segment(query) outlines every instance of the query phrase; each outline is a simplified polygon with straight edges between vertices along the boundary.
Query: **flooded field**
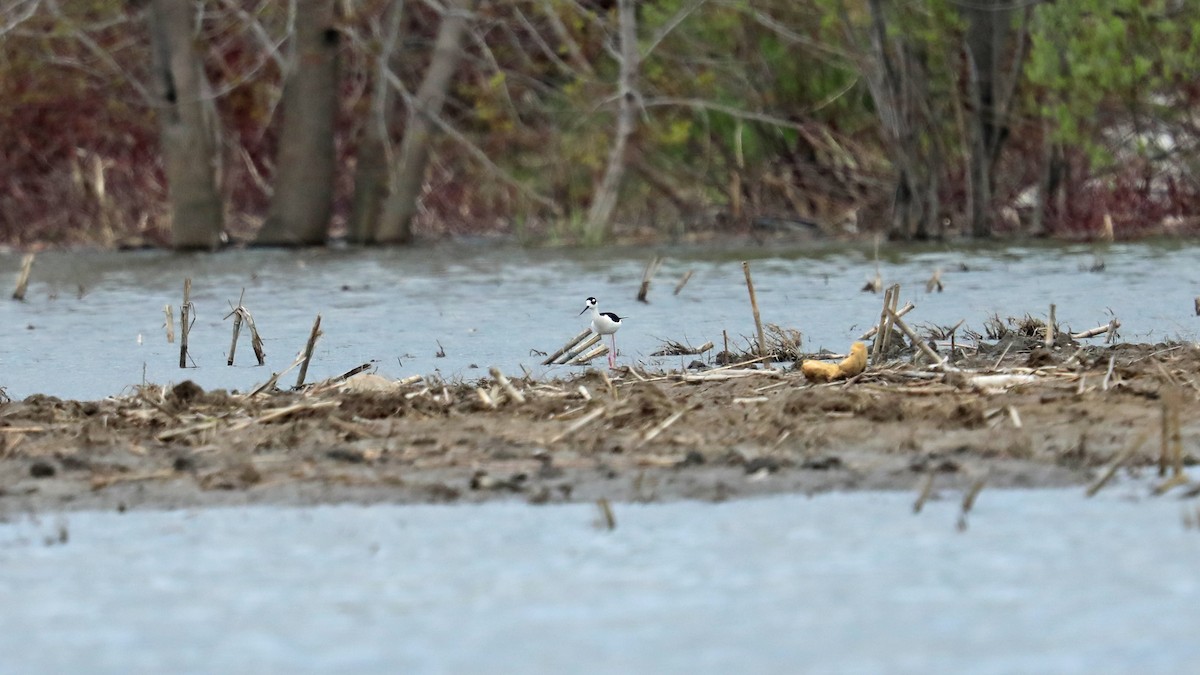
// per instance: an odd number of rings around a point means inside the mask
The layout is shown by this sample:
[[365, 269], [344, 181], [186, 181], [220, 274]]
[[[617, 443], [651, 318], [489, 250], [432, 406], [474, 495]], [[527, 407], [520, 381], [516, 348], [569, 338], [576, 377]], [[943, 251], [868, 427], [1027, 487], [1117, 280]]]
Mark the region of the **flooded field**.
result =
[[[948, 373], [903, 354], [846, 381], [815, 385], [785, 362], [774, 368], [686, 369], [693, 357], [652, 357], [665, 340], [746, 349], [753, 327], [741, 263], [750, 259], [763, 320], [802, 331], [805, 351], [840, 351], [879, 318], [881, 296], [859, 291], [877, 270], [870, 254], [857, 249], [708, 251], [668, 249], [646, 305], [633, 301], [649, 251], [534, 251], [460, 247], [397, 251], [232, 252], [215, 256], [53, 253], [39, 257], [27, 300], [0, 306], [0, 429], [0, 672], [648, 672], [1010, 673], [1191, 672], [1194, 668], [1200, 511], [1189, 473], [1200, 458], [1200, 349], [1195, 344], [1196, 249], [1161, 245], [886, 251], [878, 267], [884, 283], [901, 283], [915, 326], [983, 325], [992, 315], [1044, 319], [1052, 302], [1061, 328], [1076, 331], [1121, 320], [1120, 339], [1064, 339], [1045, 350], [1035, 332], [969, 345]], [[587, 295], [628, 318], [618, 336], [618, 368], [600, 371], [536, 365], [589, 322], [579, 312]], [[294, 361], [319, 313], [323, 330], [307, 380], [320, 381], [370, 361], [377, 375], [307, 389], [245, 393]], [[236, 367], [225, 366], [231, 324], [223, 318], [244, 288], [246, 302], [266, 340], [268, 364], [257, 368], [245, 340]], [[179, 306], [184, 277], [192, 278], [194, 368], [178, 369], [179, 346], [165, 341], [163, 305]], [[925, 293], [925, 281], [939, 268], [945, 291]], [[491, 365], [511, 374], [510, 390], [489, 378]], [[678, 296], [671, 288], [689, 270], [694, 275]], [[17, 258], [5, 257], [0, 272], [16, 271]]]
[[11, 516], [0, 527], [0, 670], [13, 673], [244, 672], [330, 673], [590, 672], [796, 673], [1192, 673], [1198, 659], [1200, 534], [1183, 523], [1194, 502], [1146, 498], [1145, 482], [1126, 482], [1085, 500], [1081, 490], [983, 490], [964, 530], [958, 527], [960, 492], [943, 489], [915, 516], [912, 491], [760, 498], [716, 504], [685, 503], [614, 506], [615, 530], [598, 529], [596, 508], [590, 504], [531, 507], [520, 504], [225, 509]]
[[[309, 380], [330, 377], [368, 361], [387, 377], [438, 374], [451, 381], [484, 377], [490, 365], [520, 374], [522, 366], [538, 377], [568, 375], [569, 369], [539, 367], [541, 357], [587, 326], [587, 316], [578, 316], [586, 296], [597, 296], [601, 310], [628, 316], [618, 336], [619, 363], [674, 369], [686, 364], [681, 359], [650, 356], [667, 340], [723, 346], [723, 332], [742, 349], [754, 330], [740, 261], [750, 259], [763, 321], [802, 331], [805, 349], [844, 351], [851, 340], [879, 319], [880, 297], [859, 290], [876, 272], [870, 250], [813, 245], [716, 251], [700, 248], [561, 250], [529, 250], [479, 245], [379, 251], [232, 251], [216, 255], [179, 255], [162, 252], [110, 253], [46, 253], [37, 258], [26, 302], [0, 302], [0, 385], [15, 399], [38, 393], [76, 399], [101, 399], [144, 381], [166, 384], [192, 379], [205, 389], [249, 389], [290, 364], [305, 344], [315, 316], [322, 315], [322, 330]], [[885, 248], [878, 268], [885, 283], [902, 283], [902, 300], [917, 303], [912, 323], [950, 325], [962, 320], [978, 331], [989, 315], [1044, 315], [1055, 302], [1059, 321], [1077, 331], [1120, 318], [1122, 339], [1135, 343], [1195, 337], [1197, 320], [1191, 309], [1200, 284], [1197, 249], [1169, 244], [1124, 244], [1103, 250], [1104, 270], [1093, 272], [1098, 252], [1089, 246], [958, 249]], [[257, 367], [244, 336], [236, 367], [225, 366], [233, 322], [225, 317], [245, 288], [245, 301], [265, 339], [267, 366]], [[164, 305], [172, 305], [177, 323], [184, 278], [191, 277], [195, 322], [191, 335], [192, 368], [178, 369], [179, 348], [165, 340]], [[666, 256], [645, 305], [634, 301], [644, 265], [654, 252]], [[12, 278], [20, 265], [19, 255], [0, 256], [0, 278]], [[941, 268], [945, 292], [925, 294], [925, 280]], [[671, 294], [676, 283], [689, 270], [694, 274], [678, 296]]]

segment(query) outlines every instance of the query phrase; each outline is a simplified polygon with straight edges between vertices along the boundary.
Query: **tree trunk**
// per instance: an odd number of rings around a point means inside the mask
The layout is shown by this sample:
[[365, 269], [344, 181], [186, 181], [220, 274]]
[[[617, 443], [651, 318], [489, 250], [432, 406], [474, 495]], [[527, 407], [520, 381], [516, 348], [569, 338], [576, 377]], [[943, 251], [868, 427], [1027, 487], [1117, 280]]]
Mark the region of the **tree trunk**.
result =
[[[889, 239], [924, 239], [930, 236], [932, 220], [938, 213], [929, 211], [938, 207], [936, 177], [943, 167], [934, 165], [932, 153], [925, 147], [934, 144], [921, 138], [922, 128], [929, 124], [930, 113], [921, 107], [924, 87], [917, 81], [924, 76], [919, 61], [899, 38], [889, 38], [881, 0], [869, 0], [868, 6], [870, 11], [869, 50], [871, 61], [866, 67], [868, 87], [872, 95], [890, 158], [897, 172], [892, 214], [888, 232]], [[850, 25], [843, 8], [843, 22]]]
[[422, 185], [427, 167], [434, 127], [432, 117], [440, 115], [450, 85], [462, 56], [461, 42], [477, 0], [449, 0], [439, 28], [430, 64], [415, 97], [408, 104], [408, 111], [403, 140], [393, 167], [389, 193], [384, 203], [373, 239], [374, 243], [387, 244], [409, 243], [412, 239], [412, 220], [416, 213]]
[[338, 68], [337, 55], [339, 34], [335, 25], [336, 13], [334, 0], [298, 0], [293, 55], [284, 89], [282, 102], [283, 120], [276, 162], [278, 168], [268, 218], [256, 238], [256, 244], [272, 246], [320, 245], [326, 241], [332, 208], [336, 159], [334, 137], [338, 87]]
[[1006, 42], [1011, 11], [988, 0], [961, 7], [960, 12], [965, 15], [967, 26], [965, 33], [968, 81], [967, 85], [971, 106], [968, 118], [970, 154], [968, 170], [971, 198], [970, 228], [974, 237], [989, 237], [992, 233], [992, 178], [993, 150], [998, 148], [997, 89], [999, 74], [997, 70], [1002, 61], [999, 51]]
[[372, 232], [379, 220], [383, 204], [388, 194], [389, 175], [388, 168], [389, 129], [391, 124], [393, 104], [392, 87], [389, 77], [399, 35], [404, 2], [400, 0], [394, 0], [388, 8], [383, 21], [380, 51], [376, 63], [376, 75], [368, 119], [359, 134], [354, 184], [355, 188], [349, 225], [349, 240], [354, 243], [363, 244], [371, 240]]
[[959, 6], [967, 22], [965, 53], [967, 57], [967, 89], [971, 105], [967, 120], [970, 152], [968, 174], [970, 180], [971, 230], [975, 237], [989, 237], [993, 234], [995, 177], [994, 168], [1008, 134], [1007, 118], [1020, 76], [1028, 41], [1027, 36], [1031, 13], [1027, 10], [1019, 32], [1014, 36], [1014, 5], [1008, 0], [981, 0]]
[[1065, 215], [1065, 203], [1064, 178], [1069, 168], [1064, 158], [1061, 145], [1050, 136], [1048, 125], [1044, 132], [1042, 165], [1031, 222], [1028, 234], [1035, 237], [1045, 236], [1054, 232], [1061, 224]]
[[156, 90], [161, 106], [158, 112], [161, 141], [170, 196], [172, 245], [177, 250], [213, 250], [219, 246], [223, 229], [223, 203], [217, 188], [216, 120], [206, 96], [207, 85], [200, 60], [193, 47], [193, 3], [180, 0], [154, 0], [149, 17]]
[[619, 100], [615, 134], [603, 177], [595, 192], [588, 216], [584, 236], [589, 243], [597, 243], [609, 238], [612, 232], [612, 222], [626, 165], [626, 150], [629, 139], [635, 131], [636, 115], [636, 84], [640, 55], [637, 40], [637, 21], [635, 0], [618, 0], [618, 12], [621, 59], [618, 84]]
[[922, 171], [912, 167], [909, 161], [899, 161], [897, 165], [898, 171], [892, 217], [888, 233], [889, 240], [924, 240], [930, 238], [930, 222], [936, 215], [929, 210], [937, 206], [936, 181]]

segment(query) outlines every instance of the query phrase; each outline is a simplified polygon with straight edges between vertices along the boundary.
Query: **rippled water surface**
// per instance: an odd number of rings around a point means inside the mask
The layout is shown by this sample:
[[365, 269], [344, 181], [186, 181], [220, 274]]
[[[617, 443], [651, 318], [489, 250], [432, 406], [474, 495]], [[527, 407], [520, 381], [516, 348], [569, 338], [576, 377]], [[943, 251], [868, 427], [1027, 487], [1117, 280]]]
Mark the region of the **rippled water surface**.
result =
[[1115, 486], [1088, 501], [1079, 491], [982, 491], [964, 532], [956, 528], [960, 495], [950, 492], [913, 516], [911, 493], [868, 493], [778, 497], [720, 504], [616, 505], [616, 530], [598, 530], [591, 505], [354, 506], [44, 515], [37, 521], [11, 513], [0, 529], [0, 672], [9, 673], [621, 673], [1194, 673], [1199, 659], [1200, 533], [1184, 526], [1184, 511], [1195, 503], [1145, 498], [1145, 486]]
[[[870, 250], [801, 246], [728, 250], [693, 248], [564, 250], [534, 250], [476, 245], [394, 250], [232, 251], [214, 255], [179, 255], [166, 252], [42, 254], [37, 260], [26, 302], [0, 301], [0, 384], [12, 398], [38, 393], [77, 398], [103, 398], [144, 380], [163, 384], [191, 378], [205, 388], [247, 389], [289, 365], [302, 348], [317, 314], [322, 316], [322, 333], [309, 379], [333, 376], [369, 360], [386, 376], [439, 373], [448, 379], [481, 377], [492, 364], [510, 372], [559, 373], [540, 368], [538, 352], [551, 352], [589, 323], [580, 313], [585, 296], [598, 296], [602, 309], [629, 317], [617, 336], [622, 360], [678, 368], [681, 359], [651, 357], [665, 339], [722, 345], [723, 331], [739, 346], [754, 332], [740, 260], [750, 259], [763, 320], [802, 331], [806, 350], [845, 350], [849, 341], [878, 319], [880, 296], [859, 291], [875, 269]], [[1122, 337], [1131, 340], [1195, 338], [1193, 299], [1200, 291], [1199, 248], [1176, 245], [1129, 244], [1113, 246], [1103, 252], [1104, 272], [1088, 273], [1096, 254], [1091, 246], [1000, 248], [913, 248], [884, 250], [879, 268], [885, 281], [903, 284], [903, 299], [917, 303], [912, 322], [951, 325], [962, 319], [978, 330], [990, 314], [1044, 316], [1053, 301], [1059, 320], [1077, 331], [1107, 322], [1114, 313], [1123, 323]], [[196, 320], [190, 341], [195, 368], [178, 369], [178, 346], [165, 342], [163, 307], [173, 305], [177, 321], [184, 277], [192, 277]], [[266, 340], [267, 367], [256, 367], [245, 336], [238, 350], [238, 366], [226, 367], [232, 322], [224, 318], [244, 288], [246, 304]], [[666, 256], [645, 306], [634, 301], [643, 266], [653, 252]], [[946, 292], [925, 294], [924, 282], [936, 268], [942, 268]], [[17, 255], [0, 256], [0, 279], [13, 279], [20, 262]], [[688, 270], [695, 272], [679, 296], [671, 295], [676, 281]]]

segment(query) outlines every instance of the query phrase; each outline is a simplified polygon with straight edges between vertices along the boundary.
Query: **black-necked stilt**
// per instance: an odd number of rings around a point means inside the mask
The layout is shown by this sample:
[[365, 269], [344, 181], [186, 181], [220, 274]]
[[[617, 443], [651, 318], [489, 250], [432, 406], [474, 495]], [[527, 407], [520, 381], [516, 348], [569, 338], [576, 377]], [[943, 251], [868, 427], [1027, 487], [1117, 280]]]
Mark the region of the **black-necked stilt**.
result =
[[598, 335], [612, 335], [612, 348], [609, 354], [609, 366], [614, 368], [616, 351], [615, 334], [622, 324], [622, 317], [610, 312], [598, 312], [597, 307], [597, 301], [595, 297], [588, 297], [585, 302], [585, 308], [581, 311], [580, 315], [590, 310], [592, 313], [591, 330]]

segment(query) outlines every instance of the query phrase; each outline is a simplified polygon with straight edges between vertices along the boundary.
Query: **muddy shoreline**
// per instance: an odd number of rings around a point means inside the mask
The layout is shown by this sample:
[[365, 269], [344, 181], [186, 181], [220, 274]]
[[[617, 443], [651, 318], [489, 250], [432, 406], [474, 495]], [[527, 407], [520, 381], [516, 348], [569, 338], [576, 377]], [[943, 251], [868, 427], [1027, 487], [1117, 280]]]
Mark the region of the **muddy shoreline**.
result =
[[400, 385], [369, 374], [305, 390], [253, 396], [203, 391], [189, 381], [173, 387], [142, 387], [134, 395], [97, 401], [66, 401], [38, 395], [0, 405], [0, 514], [87, 509], [113, 510], [259, 504], [438, 503], [516, 500], [534, 504], [590, 501], [643, 502], [686, 499], [714, 501], [777, 493], [815, 493], [832, 490], [918, 490], [932, 473], [937, 489], [965, 488], [983, 479], [989, 488], [1083, 486], [1121, 454], [1125, 471], [1152, 471], [1158, 458], [1164, 404], [1175, 400], [1185, 465], [1196, 462], [1199, 428], [1196, 410], [1200, 349], [1186, 343], [1013, 350], [997, 366], [994, 354], [959, 359], [949, 375], [902, 358], [847, 381], [814, 385], [788, 364], [672, 373], [648, 373], [635, 369], [592, 371], [564, 381], [513, 380], [523, 402], [489, 380], [455, 385], [424, 381]]

